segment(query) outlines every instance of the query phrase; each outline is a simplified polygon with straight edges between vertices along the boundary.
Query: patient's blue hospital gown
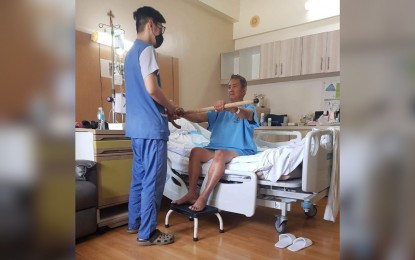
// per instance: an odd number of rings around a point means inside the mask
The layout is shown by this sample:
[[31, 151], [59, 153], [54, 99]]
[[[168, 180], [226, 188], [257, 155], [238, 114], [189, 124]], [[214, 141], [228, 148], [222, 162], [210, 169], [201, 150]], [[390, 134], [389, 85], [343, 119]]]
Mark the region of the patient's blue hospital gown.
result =
[[251, 104], [241, 106], [242, 108], [246, 108], [254, 111], [253, 121], [251, 122], [245, 119], [240, 119], [233, 113], [226, 111], [219, 112], [211, 111], [208, 112], [208, 121], [209, 125], [207, 129], [211, 131], [210, 143], [204, 148], [215, 150], [230, 150], [234, 151], [240, 155], [253, 155], [258, 151], [254, 139], [254, 129], [259, 126], [255, 107]]

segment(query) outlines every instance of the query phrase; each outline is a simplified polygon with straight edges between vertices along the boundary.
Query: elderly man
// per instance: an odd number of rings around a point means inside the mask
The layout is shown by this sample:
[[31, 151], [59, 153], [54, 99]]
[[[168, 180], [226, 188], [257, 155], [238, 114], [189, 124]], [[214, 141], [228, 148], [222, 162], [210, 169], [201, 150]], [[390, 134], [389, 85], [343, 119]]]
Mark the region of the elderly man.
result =
[[[203, 148], [193, 148], [190, 155], [189, 166], [189, 189], [188, 193], [177, 201], [172, 201], [173, 204], [181, 204], [188, 203], [192, 204], [189, 208], [194, 211], [202, 211], [205, 207], [210, 194], [224, 173], [226, 163], [230, 162], [234, 158], [241, 155], [251, 155], [256, 153], [257, 149], [253, 139], [254, 130], [258, 125], [255, 107], [251, 104], [245, 105], [235, 108], [224, 108], [225, 103], [222, 99], [215, 102], [215, 111], [211, 111], [203, 113], [185, 115], [184, 117], [189, 120], [196, 123], [205, 122], [209, 124], [208, 128], [211, 132], [210, 144]], [[239, 75], [232, 75], [228, 84], [228, 90], [229, 102], [235, 102], [242, 101], [247, 91], [247, 82], [245, 78]], [[212, 159], [213, 160], [208, 172], [208, 181], [206, 187], [199, 195], [197, 189], [197, 184], [201, 171], [201, 165]]]

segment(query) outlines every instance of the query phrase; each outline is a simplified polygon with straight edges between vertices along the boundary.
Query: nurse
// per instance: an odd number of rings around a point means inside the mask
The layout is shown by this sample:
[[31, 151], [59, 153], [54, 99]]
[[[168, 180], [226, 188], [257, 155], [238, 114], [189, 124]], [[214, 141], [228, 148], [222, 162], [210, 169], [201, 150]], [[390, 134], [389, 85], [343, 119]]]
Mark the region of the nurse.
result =
[[126, 136], [130, 137], [133, 151], [132, 177], [129, 196], [128, 215], [128, 232], [134, 234], [138, 232], [137, 245], [145, 246], [157, 244], [162, 245], [174, 242], [174, 235], [160, 232], [157, 228], [157, 219], [165, 183], [167, 167], [167, 143], [169, 135], [168, 120], [176, 118], [176, 110], [183, 110], [174, 105], [166, 98], [161, 90], [158, 66], [155, 55], [155, 48], [159, 48], [163, 41], [163, 34], [166, 28], [162, 25], [166, 22], [163, 16], [155, 9], [146, 6], [137, 9], [133, 14], [136, 24], [137, 38], [126, 56], [125, 63], [126, 107]]

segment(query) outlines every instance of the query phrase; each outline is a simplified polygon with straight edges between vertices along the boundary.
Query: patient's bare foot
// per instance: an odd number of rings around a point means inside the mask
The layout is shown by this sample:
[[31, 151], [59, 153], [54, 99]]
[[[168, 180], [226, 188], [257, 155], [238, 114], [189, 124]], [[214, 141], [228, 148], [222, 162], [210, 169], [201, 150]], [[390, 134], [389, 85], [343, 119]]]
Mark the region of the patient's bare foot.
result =
[[194, 211], [203, 211], [206, 206], [207, 200], [207, 199], [200, 197], [199, 197], [193, 205], [189, 206], [189, 210], [190, 209]]
[[195, 203], [198, 198], [199, 197], [195, 194], [188, 193], [178, 200], [175, 200], [170, 203], [172, 204], [176, 204], [180, 205], [183, 204], [188, 203], [192, 204]]

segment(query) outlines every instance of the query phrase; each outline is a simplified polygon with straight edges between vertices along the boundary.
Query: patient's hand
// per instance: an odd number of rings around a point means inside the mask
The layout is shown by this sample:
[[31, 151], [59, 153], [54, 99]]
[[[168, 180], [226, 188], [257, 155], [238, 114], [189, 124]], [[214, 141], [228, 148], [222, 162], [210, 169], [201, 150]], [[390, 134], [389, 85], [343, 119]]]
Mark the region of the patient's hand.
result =
[[225, 101], [223, 100], [217, 100], [215, 103], [214, 108], [216, 112], [219, 112], [224, 111], [225, 107], [224, 109]]
[[179, 107], [176, 107], [175, 111], [174, 115], [175, 114], [177, 118], [174, 119], [176, 119], [184, 116], [185, 112], [183, 108]]

